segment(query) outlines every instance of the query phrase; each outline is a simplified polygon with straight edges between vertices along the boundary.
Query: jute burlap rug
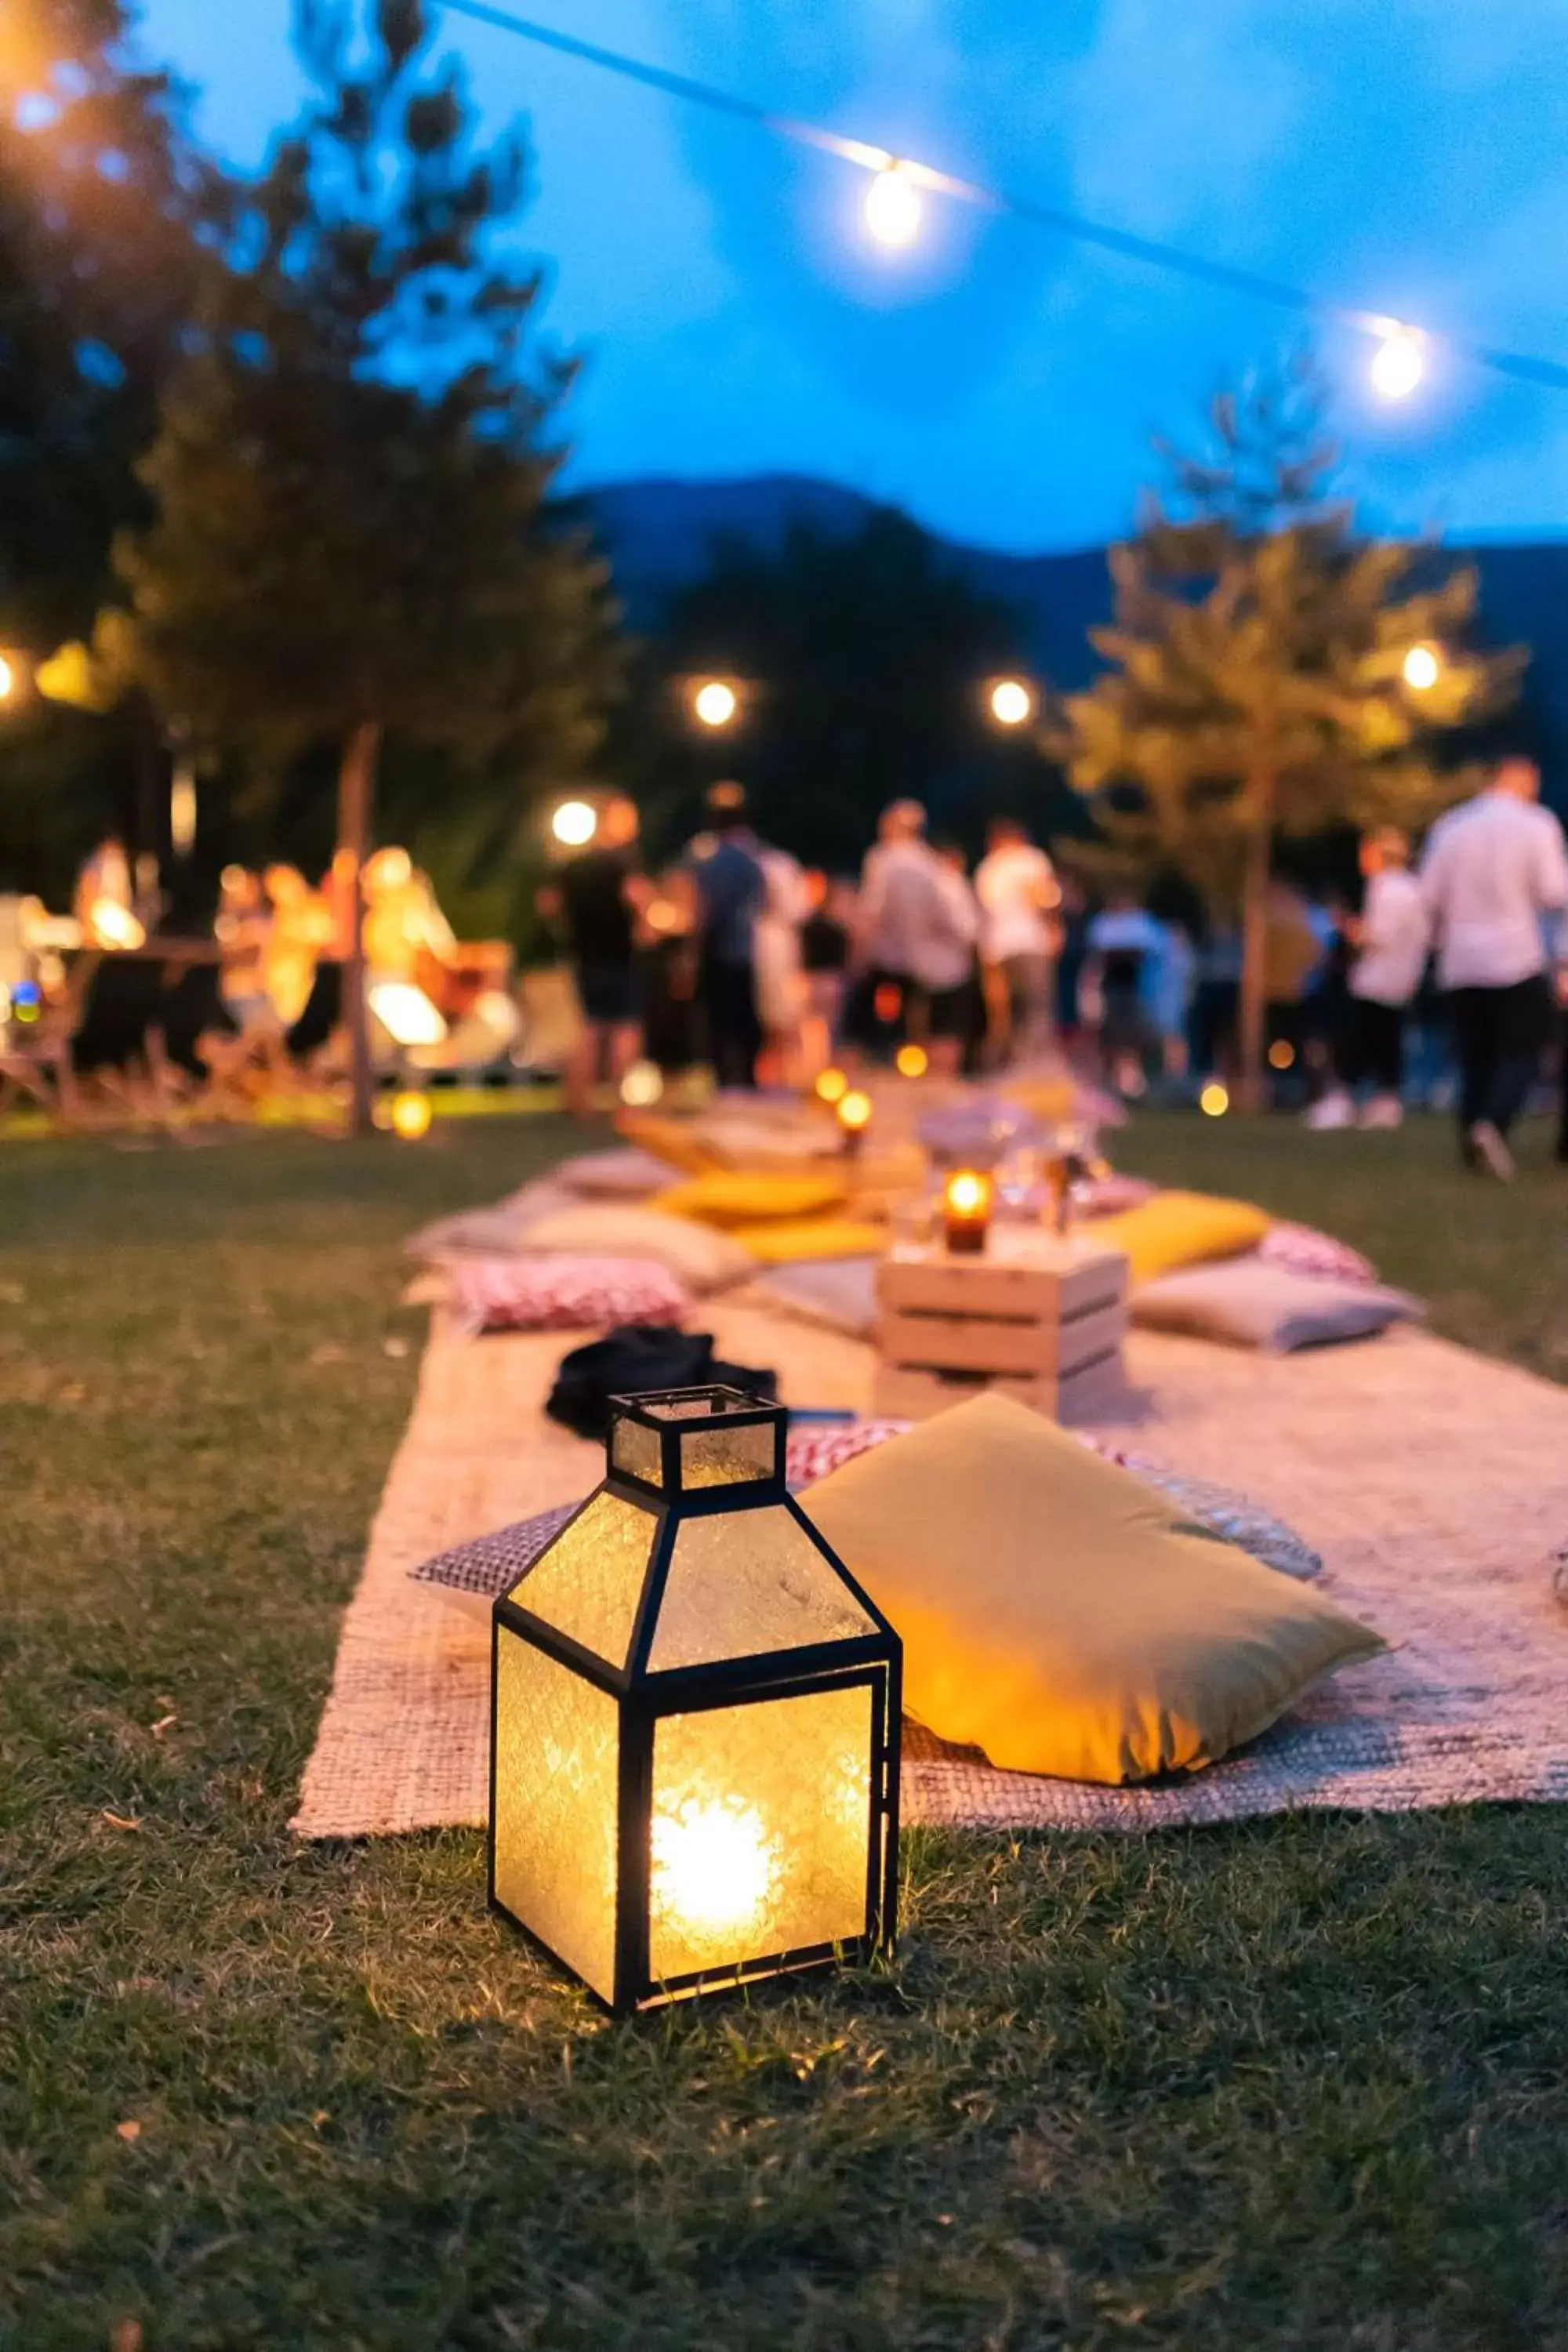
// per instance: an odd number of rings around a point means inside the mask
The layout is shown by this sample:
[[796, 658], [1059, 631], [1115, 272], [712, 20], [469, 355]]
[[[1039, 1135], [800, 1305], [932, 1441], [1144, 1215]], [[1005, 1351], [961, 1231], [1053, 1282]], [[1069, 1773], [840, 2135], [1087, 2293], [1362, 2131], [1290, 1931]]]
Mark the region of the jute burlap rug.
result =
[[[1247, 1493], [1290, 1522], [1325, 1556], [1324, 1586], [1397, 1647], [1334, 1678], [1247, 1752], [1176, 1785], [1118, 1791], [1006, 1773], [914, 1734], [905, 1753], [905, 1818], [994, 1826], [1145, 1829], [1316, 1807], [1400, 1811], [1488, 1800], [1568, 1801], [1568, 1614], [1553, 1604], [1545, 1557], [1568, 1537], [1568, 1391], [1415, 1331], [1279, 1360], [1153, 1334], [1133, 1334], [1129, 1359], [1134, 1391], [1117, 1431], [1145, 1455]], [[345, 1618], [336, 1670], [294, 1827], [308, 1838], [386, 1833], [484, 1820], [487, 1800], [487, 1633], [481, 1618], [409, 1581], [408, 1570], [437, 1551], [585, 1492], [600, 1474], [602, 1454], [546, 1422], [541, 1405], [570, 1334], [456, 1340], [437, 1318], [413, 1414], [373, 1528], [363, 1580]], [[791, 1403], [868, 1409], [871, 1358], [865, 1345], [742, 1305], [702, 1315], [730, 1360], [777, 1369]]]

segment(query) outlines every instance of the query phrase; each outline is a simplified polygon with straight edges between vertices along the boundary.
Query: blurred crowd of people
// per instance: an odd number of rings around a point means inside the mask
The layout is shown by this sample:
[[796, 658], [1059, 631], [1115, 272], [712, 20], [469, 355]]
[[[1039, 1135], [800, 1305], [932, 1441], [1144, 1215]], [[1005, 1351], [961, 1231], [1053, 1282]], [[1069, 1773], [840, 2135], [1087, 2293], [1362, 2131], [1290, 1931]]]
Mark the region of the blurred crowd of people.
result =
[[[723, 1087], [808, 1083], [830, 1060], [919, 1047], [921, 1066], [941, 1076], [1073, 1056], [1124, 1095], [1193, 1093], [1235, 1076], [1243, 951], [1239, 929], [1162, 919], [1133, 891], [1110, 889], [1097, 909], [1018, 822], [996, 819], [973, 872], [957, 845], [931, 837], [921, 804], [900, 799], [884, 812], [858, 877], [831, 877], [757, 836], [741, 785], [723, 782], [709, 792], [705, 825], [674, 866], [655, 875], [642, 858], [636, 806], [609, 801], [592, 844], [568, 859], [540, 898], [573, 962], [584, 1021], [567, 1075], [569, 1101], [585, 1110], [600, 1076], [618, 1080], [645, 1051], [669, 1066], [706, 1058]], [[1568, 937], [1554, 939], [1568, 905], [1568, 851], [1529, 761], [1506, 760], [1483, 792], [1434, 825], [1418, 868], [1405, 835], [1379, 827], [1361, 844], [1361, 903], [1313, 898], [1283, 878], [1271, 886], [1265, 940], [1268, 1054], [1279, 1099], [1297, 1098], [1312, 1128], [1397, 1126], [1407, 1100], [1457, 1108], [1466, 1161], [1500, 1176], [1511, 1171], [1507, 1139], [1538, 1077], [1558, 1006], [1568, 1003]]]

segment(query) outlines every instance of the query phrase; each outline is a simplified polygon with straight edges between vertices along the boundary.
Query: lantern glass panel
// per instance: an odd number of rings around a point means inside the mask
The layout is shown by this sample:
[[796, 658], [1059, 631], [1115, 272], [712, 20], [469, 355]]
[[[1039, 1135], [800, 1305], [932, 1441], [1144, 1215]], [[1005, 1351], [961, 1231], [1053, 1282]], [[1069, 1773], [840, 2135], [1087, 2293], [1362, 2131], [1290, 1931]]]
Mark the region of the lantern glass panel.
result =
[[879, 1629], [805, 1529], [783, 1505], [685, 1519], [679, 1527], [648, 1663], [655, 1673], [874, 1634]]
[[649, 1881], [650, 1973], [655, 1981], [866, 1935], [868, 1925], [868, 1854], [873, 1743], [873, 1692], [864, 1684], [662, 1717], [655, 1726]]
[[631, 1475], [655, 1486], [662, 1486], [662, 1442], [659, 1431], [627, 1417], [618, 1417], [613, 1424], [610, 1460], [610, 1469]]
[[681, 1485], [685, 1491], [772, 1477], [776, 1467], [777, 1433], [775, 1424], [765, 1423], [727, 1428], [722, 1424], [682, 1433], [679, 1441]]
[[658, 1524], [658, 1515], [619, 1496], [600, 1492], [513, 1587], [510, 1597], [525, 1609], [616, 1667], [625, 1664]]
[[608, 2002], [615, 1995], [619, 1711], [616, 1699], [502, 1626], [497, 1631], [494, 1864], [496, 1899]]

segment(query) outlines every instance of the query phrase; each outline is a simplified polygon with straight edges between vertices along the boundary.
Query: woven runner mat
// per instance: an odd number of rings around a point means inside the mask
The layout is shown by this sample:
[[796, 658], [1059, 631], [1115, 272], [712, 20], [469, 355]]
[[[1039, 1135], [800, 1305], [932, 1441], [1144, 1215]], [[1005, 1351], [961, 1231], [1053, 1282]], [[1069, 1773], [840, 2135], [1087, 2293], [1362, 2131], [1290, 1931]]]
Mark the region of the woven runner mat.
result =
[[[1123, 1417], [1100, 1425], [1149, 1457], [1246, 1492], [1294, 1526], [1325, 1558], [1323, 1586], [1398, 1646], [1332, 1678], [1248, 1750], [1197, 1775], [1158, 1786], [1116, 1790], [1000, 1771], [915, 1729], [905, 1739], [905, 1819], [994, 1826], [1150, 1829], [1312, 1808], [1405, 1811], [1485, 1801], [1568, 1801], [1568, 1616], [1552, 1602], [1545, 1556], [1568, 1538], [1568, 1391], [1408, 1329], [1369, 1342], [1275, 1359], [1156, 1334], [1134, 1333], [1128, 1352], [1132, 1391]], [[336, 1670], [293, 1827], [313, 1839], [482, 1822], [487, 1809], [488, 1633], [481, 1616], [409, 1581], [408, 1570], [437, 1551], [586, 1492], [602, 1473], [602, 1452], [546, 1422], [541, 1407], [569, 1333], [454, 1339], [436, 1316], [412, 1416], [373, 1527], [363, 1580], [345, 1617]], [[727, 1305], [703, 1316], [728, 1360], [778, 1369], [786, 1402], [868, 1410], [872, 1358], [866, 1345], [752, 1307]]]

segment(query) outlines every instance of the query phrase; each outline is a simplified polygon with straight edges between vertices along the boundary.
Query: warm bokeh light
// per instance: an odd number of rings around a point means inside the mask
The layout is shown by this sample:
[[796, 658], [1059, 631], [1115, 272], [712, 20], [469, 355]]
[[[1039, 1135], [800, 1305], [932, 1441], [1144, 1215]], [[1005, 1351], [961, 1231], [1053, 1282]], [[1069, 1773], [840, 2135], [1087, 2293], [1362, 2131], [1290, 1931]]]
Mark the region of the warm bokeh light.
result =
[[860, 1134], [869, 1126], [873, 1114], [873, 1105], [868, 1095], [858, 1089], [850, 1089], [844, 1094], [837, 1104], [837, 1115], [841, 1127], [848, 1135]]
[[1199, 1098], [1199, 1108], [1206, 1116], [1218, 1118], [1225, 1115], [1229, 1108], [1229, 1097], [1227, 1087], [1216, 1081], [1211, 1081], [1203, 1087]]
[[1034, 707], [1034, 698], [1028, 687], [1016, 678], [1004, 678], [996, 681], [990, 689], [989, 703], [992, 717], [1000, 725], [1010, 728], [1023, 724], [1031, 716]]
[[375, 983], [368, 991], [369, 1009], [397, 1045], [405, 1047], [430, 1046], [443, 1043], [448, 1032], [446, 1021], [426, 992], [411, 982], [387, 981]]
[[815, 1092], [819, 1100], [831, 1106], [839, 1104], [849, 1091], [849, 1081], [846, 1072], [836, 1066], [828, 1066], [820, 1073], [815, 1082]]
[[16, 669], [13, 662], [4, 656], [0, 656], [0, 701], [9, 698], [16, 690], [17, 680]]
[[876, 173], [866, 194], [863, 215], [870, 236], [879, 244], [889, 248], [901, 248], [911, 245], [919, 232], [922, 209], [920, 194], [905, 168], [894, 161]]
[[579, 800], [563, 802], [554, 810], [551, 821], [551, 830], [557, 842], [566, 847], [583, 847], [592, 841], [597, 829], [598, 820], [596, 811], [588, 803]]
[[698, 1937], [719, 1936], [743, 1947], [764, 1914], [776, 1874], [778, 1856], [756, 1808], [734, 1798], [703, 1803], [689, 1798], [674, 1808], [656, 1811], [651, 1825], [651, 1906], [655, 1915]]
[[889, 1026], [900, 1019], [903, 1009], [903, 991], [897, 982], [884, 982], [877, 986], [873, 998], [873, 1013], [877, 1022]]
[[729, 682], [710, 678], [698, 686], [692, 696], [692, 711], [701, 725], [716, 730], [728, 726], [736, 717], [739, 707], [738, 696]]
[[391, 1106], [390, 1121], [394, 1132], [401, 1140], [418, 1141], [427, 1135], [432, 1125], [433, 1112], [429, 1096], [424, 1093], [411, 1090], [396, 1094]]
[[1403, 674], [1405, 684], [1415, 692], [1426, 692], [1436, 685], [1441, 671], [1441, 664], [1436, 649], [1429, 645], [1417, 645], [1411, 647], [1405, 657]]
[[1422, 381], [1426, 369], [1425, 339], [1415, 331], [1395, 323], [1385, 331], [1373, 357], [1371, 373], [1373, 388], [1385, 400], [1402, 400], [1413, 393]]
[[986, 1179], [974, 1171], [960, 1171], [949, 1178], [944, 1193], [945, 1204], [950, 1210], [962, 1216], [972, 1217], [984, 1211], [989, 1202], [990, 1185]]
[[900, 1046], [895, 1057], [895, 1066], [900, 1075], [911, 1079], [923, 1076], [929, 1070], [929, 1056], [925, 1048], [918, 1044], [909, 1043]]
[[1268, 1063], [1276, 1070], [1286, 1071], [1293, 1066], [1297, 1058], [1294, 1045], [1287, 1040], [1279, 1039], [1269, 1045], [1268, 1055]]
[[650, 1108], [659, 1101], [664, 1090], [663, 1075], [657, 1064], [646, 1059], [631, 1063], [621, 1079], [619, 1092], [622, 1102], [629, 1108]]
[[170, 826], [171, 846], [176, 856], [187, 856], [194, 846], [196, 834], [197, 814], [196, 781], [194, 772], [186, 766], [176, 770], [171, 781], [170, 796]]
[[117, 901], [105, 898], [94, 903], [89, 915], [89, 926], [95, 944], [110, 950], [126, 951], [140, 949], [145, 942], [145, 929], [135, 915]]

